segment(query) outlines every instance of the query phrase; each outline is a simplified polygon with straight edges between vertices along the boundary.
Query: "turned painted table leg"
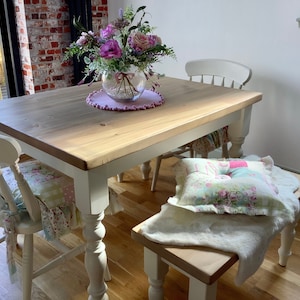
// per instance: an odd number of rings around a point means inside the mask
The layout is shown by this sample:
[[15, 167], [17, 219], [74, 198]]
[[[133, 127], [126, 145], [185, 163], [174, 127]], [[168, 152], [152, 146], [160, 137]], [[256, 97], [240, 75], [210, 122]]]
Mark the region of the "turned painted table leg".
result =
[[282, 230], [281, 235], [281, 245], [278, 251], [279, 257], [279, 264], [282, 266], [286, 266], [288, 258], [291, 254], [291, 247], [296, 233], [295, 228], [297, 224], [298, 223], [293, 223], [288, 225]]
[[243, 153], [242, 146], [244, 142], [245, 138], [241, 137], [232, 137], [230, 138], [231, 142], [231, 146], [229, 152], [229, 156], [232, 158], [238, 158], [242, 157]]
[[146, 248], [144, 248], [144, 270], [148, 277], [149, 284], [148, 295], [149, 300], [162, 300], [164, 299], [164, 295], [163, 286], [165, 276], [168, 271], [168, 265], [162, 261], [160, 257], [156, 254], [150, 250]]
[[106, 292], [107, 290], [107, 286], [104, 281], [105, 273], [107, 269], [107, 258], [105, 249], [105, 245], [102, 240], [105, 235], [105, 228], [101, 221], [103, 220], [104, 216], [104, 211], [98, 215], [82, 214], [83, 224], [84, 222], [83, 234], [86, 241], [85, 266], [88, 274], [90, 282], [88, 289], [88, 293], [89, 295], [88, 300], [108, 300], [109, 298]]
[[248, 135], [249, 131], [251, 115], [252, 106], [249, 106], [241, 111], [240, 120], [237, 121], [229, 125], [229, 127], [228, 132], [231, 144], [232, 144], [230, 149], [229, 150], [229, 156], [233, 158], [238, 158], [242, 156], [243, 154], [242, 146], [244, 142], [246, 136]]

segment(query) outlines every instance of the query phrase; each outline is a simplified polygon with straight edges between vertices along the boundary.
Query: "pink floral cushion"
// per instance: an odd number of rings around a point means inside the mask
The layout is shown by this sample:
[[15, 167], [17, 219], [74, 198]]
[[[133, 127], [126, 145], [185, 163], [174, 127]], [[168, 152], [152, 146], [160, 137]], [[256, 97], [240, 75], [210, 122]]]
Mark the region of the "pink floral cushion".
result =
[[[73, 179], [35, 160], [31, 160], [20, 164], [19, 163], [20, 170], [30, 187], [33, 193], [39, 201], [44, 232], [47, 239], [52, 240], [58, 238], [64, 234], [69, 232], [71, 228], [77, 227], [80, 223], [80, 215], [76, 207]], [[15, 180], [10, 168], [2, 168], [3, 175], [11, 190], [19, 211], [25, 211], [26, 207], [16, 181]]]
[[196, 212], [204, 212], [222, 214], [226, 213], [233, 214], [262, 215], [267, 215], [271, 216], [288, 213], [283, 200], [279, 197], [277, 188], [272, 182], [271, 176], [273, 164], [272, 158], [268, 157], [260, 161], [232, 160], [217, 160], [197, 158], [189, 158], [181, 160], [176, 167], [176, 179], [177, 183], [176, 190], [176, 195], [168, 199], [168, 203], [177, 206]]

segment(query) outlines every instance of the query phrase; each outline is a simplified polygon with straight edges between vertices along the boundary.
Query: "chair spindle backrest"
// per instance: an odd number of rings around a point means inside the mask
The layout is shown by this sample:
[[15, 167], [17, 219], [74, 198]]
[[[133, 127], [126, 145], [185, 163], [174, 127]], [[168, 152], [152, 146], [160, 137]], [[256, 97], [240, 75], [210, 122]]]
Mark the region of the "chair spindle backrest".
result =
[[240, 89], [251, 79], [252, 73], [250, 68], [246, 66], [232, 61], [219, 59], [200, 59], [198, 60], [193, 60], [186, 63], [185, 69], [188, 76], [191, 81], [195, 79], [195, 77], [200, 77], [200, 82], [205, 83], [227, 87]]
[[[6, 166], [10, 168], [14, 175], [16, 181], [20, 190], [23, 200], [30, 217], [33, 221], [37, 221], [41, 219], [41, 215], [40, 208], [38, 201], [32, 192], [27, 182], [20, 171], [18, 164], [19, 158], [21, 154], [21, 148], [18, 142], [14, 139], [8, 136], [0, 135], [0, 167]], [[11, 191], [2, 174], [2, 172], [0, 169], [0, 191], [12, 212], [16, 212], [17, 208]]]

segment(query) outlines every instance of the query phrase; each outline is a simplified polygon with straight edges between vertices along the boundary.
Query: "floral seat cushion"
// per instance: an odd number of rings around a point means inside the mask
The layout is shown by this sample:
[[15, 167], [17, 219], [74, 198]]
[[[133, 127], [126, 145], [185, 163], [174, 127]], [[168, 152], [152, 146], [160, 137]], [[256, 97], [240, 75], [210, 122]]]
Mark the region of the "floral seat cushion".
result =
[[189, 158], [181, 160], [176, 167], [176, 179], [177, 183], [175, 196], [169, 198], [167, 203], [177, 206], [196, 212], [201, 212], [222, 214], [226, 213], [231, 214], [262, 215], [274, 216], [279, 215], [287, 215], [291, 214], [284, 202], [280, 197], [276, 186], [273, 184], [271, 176], [273, 165], [273, 161], [271, 157], [267, 157], [259, 161], [233, 160], [219, 160], [196, 158]]
[[193, 150], [205, 157], [210, 152], [215, 150], [216, 149], [229, 142], [228, 130], [228, 126], [226, 126], [222, 128], [215, 131], [196, 140], [191, 143], [190, 143]]
[[[39, 201], [42, 217], [43, 228], [47, 239], [52, 240], [70, 231], [70, 229], [79, 225], [80, 221], [79, 214], [75, 205], [75, 201], [73, 179], [64, 175], [57, 171], [37, 161], [33, 160], [19, 164], [20, 170], [30, 187], [33, 193]], [[12, 173], [10, 168], [3, 168], [2, 170], [4, 178], [5, 178], [12, 192], [19, 211], [24, 211], [26, 208], [20, 191]]]

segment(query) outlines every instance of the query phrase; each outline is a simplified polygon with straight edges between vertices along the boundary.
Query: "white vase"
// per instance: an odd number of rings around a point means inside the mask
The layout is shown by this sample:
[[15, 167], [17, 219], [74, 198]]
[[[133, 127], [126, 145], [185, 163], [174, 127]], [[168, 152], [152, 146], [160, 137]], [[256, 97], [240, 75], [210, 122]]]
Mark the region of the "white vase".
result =
[[127, 72], [104, 72], [102, 75], [102, 87], [104, 91], [108, 96], [116, 101], [121, 102], [127, 102], [134, 101], [138, 100], [144, 91], [146, 82], [146, 78], [143, 71], [141, 71], [136, 68], [132, 68]]

